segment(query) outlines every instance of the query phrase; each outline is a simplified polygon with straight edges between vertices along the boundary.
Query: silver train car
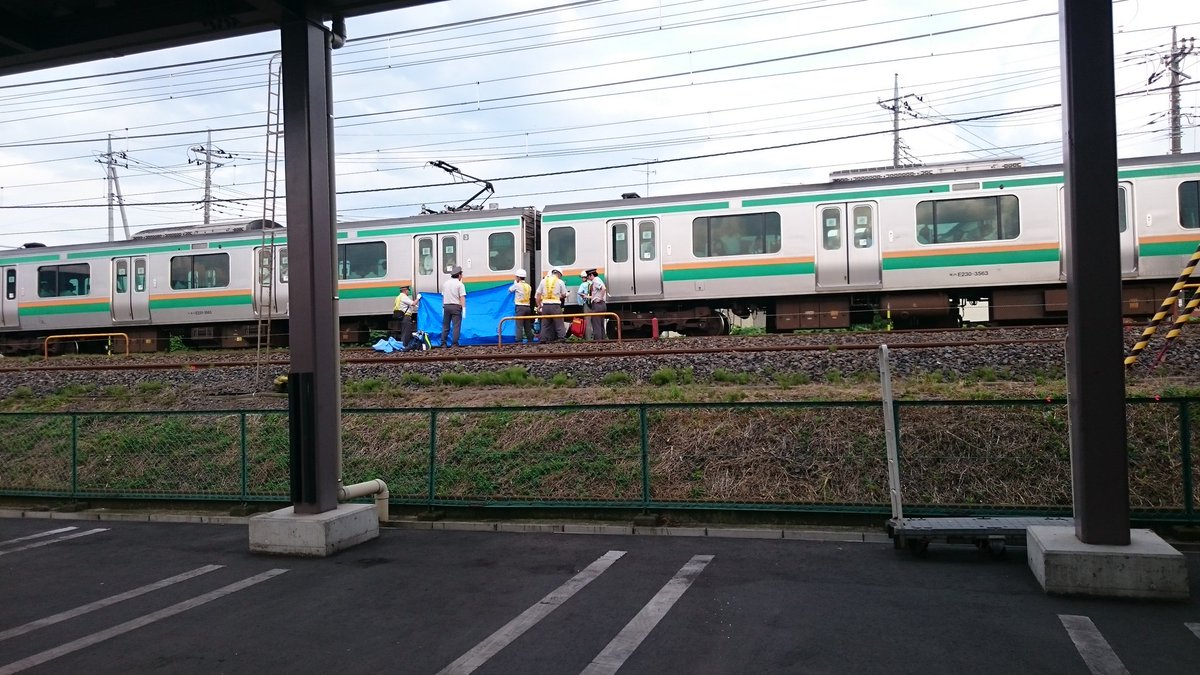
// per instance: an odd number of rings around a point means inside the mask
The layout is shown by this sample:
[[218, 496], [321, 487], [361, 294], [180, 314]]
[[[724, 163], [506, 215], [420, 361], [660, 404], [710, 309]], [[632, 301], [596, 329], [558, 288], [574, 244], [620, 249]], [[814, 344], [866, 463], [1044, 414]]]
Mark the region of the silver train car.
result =
[[[370, 330], [387, 328], [394, 296], [402, 283], [412, 283], [419, 293], [439, 292], [452, 266], [463, 266], [468, 290], [511, 284], [514, 269], [529, 269], [531, 283], [556, 266], [572, 286], [580, 271], [598, 268], [610, 289], [609, 310], [620, 313], [625, 332], [649, 332], [651, 325], [688, 334], [719, 334], [729, 331], [728, 316], [764, 312], [769, 331], [845, 327], [883, 317], [901, 326], [944, 326], [958, 323], [963, 305], [986, 300], [993, 323], [1063, 321], [1066, 310], [1062, 167], [999, 165], [985, 168], [946, 165], [903, 168], [908, 175], [873, 175], [852, 171], [823, 184], [558, 205], [451, 213], [341, 224], [338, 233], [339, 311], [342, 342], [366, 342]], [[271, 317], [273, 344], [286, 341], [288, 304], [287, 230], [252, 223], [235, 231], [197, 228], [156, 232], [125, 242], [30, 248], [0, 253], [0, 351], [40, 350], [44, 336], [63, 333], [124, 332], [140, 352], [164, 348], [176, 336], [196, 346], [249, 347], [262, 318]], [[1124, 160], [1119, 167], [1119, 226], [1125, 315], [1135, 317], [1153, 314], [1200, 240], [1200, 153]]]
[[[859, 172], [843, 172], [854, 179], [791, 187], [628, 199], [549, 206], [542, 213], [540, 268], [561, 267], [568, 275], [596, 267], [608, 282], [610, 310], [622, 313], [625, 331], [645, 332], [653, 318], [660, 329], [696, 334], [717, 334], [729, 331], [723, 309], [746, 318], [753, 310], [766, 313], [768, 331], [845, 327], [881, 316], [906, 326], [944, 326], [958, 323], [964, 303], [987, 301], [992, 322], [1062, 321], [1066, 311], [1063, 179], [1061, 166], [971, 168], [958, 165], [900, 168], [906, 175], [864, 176]], [[1125, 316], [1153, 314], [1200, 240], [1200, 153], [1124, 160], [1119, 167], [1119, 219]]]
[[[152, 231], [130, 241], [50, 247], [35, 246], [0, 254], [0, 349], [9, 353], [39, 350], [46, 335], [115, 332], [128, 334], [132, 352], [164, 349], [175, 336], [194, 346], [244, 347], [254, 345], [261, 319], [271, 318], [272, 343], [286, 344], [289, 276], [287, 230], [254, 222], [242, 226]], [[468, 290], [511, 284], [514, 270], [534, 265], [538, 213], [531, 208], [512, 208], [341, 224], [336, 237], [341, 338], [345, 342], [365, 342], [371, 329], [386, 328], [400, 284], [413, 283], [418, 292], [437, 292], [454, 265], [463, 266]]]

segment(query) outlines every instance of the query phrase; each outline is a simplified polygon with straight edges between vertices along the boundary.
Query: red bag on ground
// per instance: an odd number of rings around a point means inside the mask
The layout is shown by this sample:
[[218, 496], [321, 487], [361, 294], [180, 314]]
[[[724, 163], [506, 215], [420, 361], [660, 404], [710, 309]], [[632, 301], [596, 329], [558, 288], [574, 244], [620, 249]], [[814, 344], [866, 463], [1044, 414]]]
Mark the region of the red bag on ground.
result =
[[575, 318], [570, 321], [569, 334], [571, 336], [582, 338], [585, 336], [585, 327], [583, 318]]

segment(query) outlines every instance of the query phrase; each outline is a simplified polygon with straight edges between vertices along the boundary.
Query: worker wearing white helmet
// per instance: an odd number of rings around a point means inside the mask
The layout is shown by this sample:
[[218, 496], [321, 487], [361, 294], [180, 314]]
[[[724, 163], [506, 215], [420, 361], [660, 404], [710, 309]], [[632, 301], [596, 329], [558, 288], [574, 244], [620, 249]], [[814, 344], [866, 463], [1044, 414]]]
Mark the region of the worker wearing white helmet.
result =
[[[526, 280], [526, 270], [518, 269], [514, 272], [515, 282], [510, 286], [509, 291], [514, 294], [514, 317], [530, 317], [533, 313], [531, 302], [532, 288]], [[533, 319], [518, 319], [515, 323], [515, 343], [534, 342]]]
[[538, 304], [538, 309], [542, 315], [540, 341], [544, 343], [565, 338], [566, 332], [561, 318], [562, 312], [562, 305], [568, 295], [566, 286], [562, 279], [562, 271], [557, 267], [552, 267], [549, 274], [541, 280], [535, 294], [535, 299]]

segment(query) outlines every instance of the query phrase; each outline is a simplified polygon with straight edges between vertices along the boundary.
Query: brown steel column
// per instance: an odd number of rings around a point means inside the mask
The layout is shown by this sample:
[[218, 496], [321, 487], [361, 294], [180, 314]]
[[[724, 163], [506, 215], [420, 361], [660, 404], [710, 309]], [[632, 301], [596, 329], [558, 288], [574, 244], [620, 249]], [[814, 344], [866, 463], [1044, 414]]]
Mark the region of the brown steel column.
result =
[[336, 232], [329, 35], [322, 25], [320, 15], [297, 9], [285, 12], [281, 29], [283, 108], [289, 267], [289, 326], [291, 361], [288, 384], [289, 402], [291, 499], [296, 513], [320, 513], [337, 508], [337, 469], [340, 450], [340, 393], [336, 256]]
[[1119, 251], [1114, 67], [1113, 62], [1112, 9], [1109, 0], [1060, 0], [1060, 40], [1062, 56], [1066, 245], [1071, 252], [1068, 262], [1068, 341], [1069, 432], [1073, 483], [1073, 503], [1077, 537], [1086, 544], [1126, 545], [1130, 544], [1128, 482]]

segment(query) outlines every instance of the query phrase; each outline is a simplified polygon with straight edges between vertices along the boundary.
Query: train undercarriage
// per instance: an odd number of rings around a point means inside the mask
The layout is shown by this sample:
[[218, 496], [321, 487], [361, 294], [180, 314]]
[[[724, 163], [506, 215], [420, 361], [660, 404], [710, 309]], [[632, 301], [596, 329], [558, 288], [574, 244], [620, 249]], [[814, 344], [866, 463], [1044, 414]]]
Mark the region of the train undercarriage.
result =
[[[964, 308], [979, 306], [973, 321], [995, 325], [1018, 325], [1062, 323], [1066, 320], [1068, 296], [1065, 285], [885, 293], [868, 293], [752, 299], [723, 299], [716, 303], [641, 303], [634, 305], [611, 303], [608, 309], [621, 315], [623, 337], [645, 337], [670, 331], [689, 336], [711, 336], [729, 334], [733, 326], [732, 316], [746, 319], [761, 315], [763, 327], [767, 333], [788, 333], [800, 330], [846, 329], [857, 326], [908, 328], [943, 328], [960, 326], [964, 321]], [[225, 349], [256, 348], [258, 322], [232, 322], [217, 324], [161, 326], [113, 326], [101, 331], [28, 331], [0, 333], [0, 355], [43, 353], [46, 336], [85, 333], [103, 333], [96, 338], [55, 340], [48, 344], [50, 352], [124, 353], [124, 336], [128, 336], [130, 353], [212, 348]], [[1147, 319], [1157, 311], [1173, 285], [1168, 281], [1129, 282], [1123, 285], [1122, 315], [1129, 320]], [[390, 316], [342, 317], [338, 338], [343, 345], [368, 343], [375, 331], [397, 330]], [[287, 321], [276, 319], [270, 323], [270, 339], [262, 344], [274, 347], [287, 346]], [[615, 326], [610, 322], [610, 335], [615, 337]]]

